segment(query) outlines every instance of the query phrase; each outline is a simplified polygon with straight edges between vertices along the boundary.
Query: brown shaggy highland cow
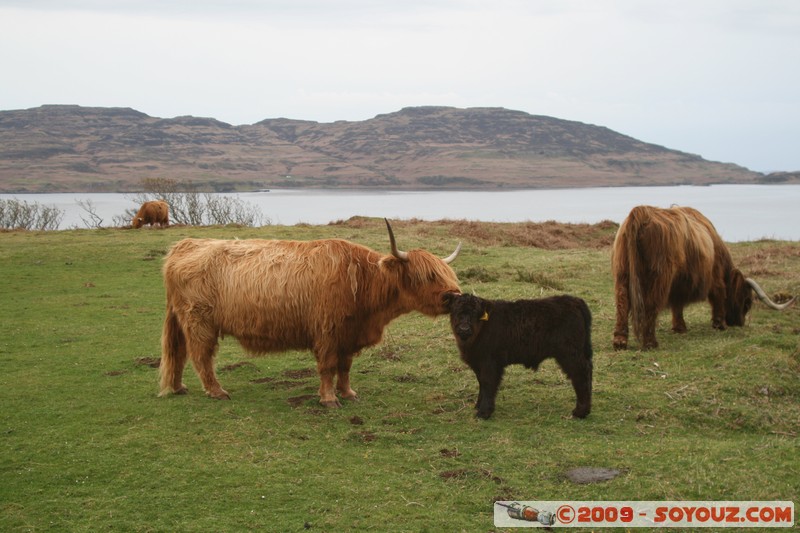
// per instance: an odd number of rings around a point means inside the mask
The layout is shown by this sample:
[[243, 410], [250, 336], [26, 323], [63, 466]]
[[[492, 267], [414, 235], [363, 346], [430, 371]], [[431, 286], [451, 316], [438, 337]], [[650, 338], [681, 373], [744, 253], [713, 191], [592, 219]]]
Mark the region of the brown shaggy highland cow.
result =
[[682, 309], [689, 303], [708, 300], [711, 306], [713, 327], [722, 331], [728, 326], [742, 326], [753, 302], [753, 291], [769, 307], [779, 310], [785, 309], [793, 300], [780, 305], [771, 301], [757, 283], [735, 268], [729, 251], [710, 221], [697, 210], [687, 207], [674, 207], [667, 209], [639, 205], [633, 209], [618, 230], [613, 247], [612, 266], [615, 285], [616, 309], [616, 324], [613, 336], [613, 347], [618, 350], [628, 348], [628, 318], [630, 314], [636, 337], [640, 340], [643, 349], [656, 348], [658, 344], [655, 334], [656, 318], [662, 309], [670, 306], [672, 313], [672, 330], [682, 334], [687, 331]]

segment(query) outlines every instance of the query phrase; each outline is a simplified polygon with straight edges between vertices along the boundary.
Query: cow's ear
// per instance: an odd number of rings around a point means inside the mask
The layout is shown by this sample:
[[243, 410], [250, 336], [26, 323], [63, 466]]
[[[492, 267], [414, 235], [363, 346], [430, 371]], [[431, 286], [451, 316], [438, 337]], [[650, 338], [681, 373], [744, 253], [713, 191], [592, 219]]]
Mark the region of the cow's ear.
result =
[[492, 306], [490, 302], [486, 301], [487, 302], [483, 302], [482, 309], [482, 314], [480, 318], [481, 321], [489, 321], [491, 312]]
[[455, 299], [458, 295], [457, 293], [449, 292], [443, 294], [443, 301], [445, 308], [449, 311]]

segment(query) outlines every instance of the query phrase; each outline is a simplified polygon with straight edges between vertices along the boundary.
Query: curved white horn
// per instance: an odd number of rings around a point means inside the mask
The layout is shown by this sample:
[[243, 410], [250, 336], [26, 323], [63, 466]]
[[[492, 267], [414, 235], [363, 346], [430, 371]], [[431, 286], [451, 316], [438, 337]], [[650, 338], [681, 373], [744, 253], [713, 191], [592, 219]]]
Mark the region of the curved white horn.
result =
[[777, 304], [770, 299], [763, 290], [753, 279], [749, 278], [745, 278], [746, 283], [751, 286], [756, 293], [760, 300], [766, 304], [769, 307], [776, 310], [783, 310], [793, 303], [795, 299], [795, 297], [788, 301], [781, 304]]
[[398, 259], [405, 262], [409, 260], [408, 253], [397, 248], [396, 242], [391, 226], [388, 219], [384, 218], [388, 231], [390, 240], [391, 250], [392, 255]]
[[443, 263], [449, 264], [456, 259], [461, 249], [462, 244], [463, 243], [459, 242], [455, 250], [451, 255], [447, 257], [442, 259]]

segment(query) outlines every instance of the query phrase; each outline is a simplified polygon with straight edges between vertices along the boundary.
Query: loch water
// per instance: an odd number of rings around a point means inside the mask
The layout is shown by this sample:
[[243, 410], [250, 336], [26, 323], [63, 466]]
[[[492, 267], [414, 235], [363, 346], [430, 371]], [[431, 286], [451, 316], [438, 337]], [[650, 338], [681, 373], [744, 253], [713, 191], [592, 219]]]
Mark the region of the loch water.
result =
[[[573, 223], [594, 223], [606, 220], [621, 222], [634, 206], [643, 204], [667, 207], [674, 204], [693, 207], [701, 211], [712, 221], [724, 240], [733, 242], [763, 239], [800, 240], [800, 185], [716, 185], [712, 186], [632, 187], [466, 191], [379, 191], [314, 189], [287, 189], [229, 194], [260, 209], [265, 223], [288, 225], [303, 223], [318, 225], [359, 216], [431, 220], [449, 219], [504, 222], [543, 221], [550, 220]], [[43, 194], [0, 195], [4, 199], [14, 198], [56, 207], [65, 212], [59, 229], [84, 228], [87, 213], [77, 202], [90, 200], [94, 211], [104, 221], [103, 225], [112, 225], [112, 220], [137, 207], [131, 194], [115, 193], [57, 193]]]

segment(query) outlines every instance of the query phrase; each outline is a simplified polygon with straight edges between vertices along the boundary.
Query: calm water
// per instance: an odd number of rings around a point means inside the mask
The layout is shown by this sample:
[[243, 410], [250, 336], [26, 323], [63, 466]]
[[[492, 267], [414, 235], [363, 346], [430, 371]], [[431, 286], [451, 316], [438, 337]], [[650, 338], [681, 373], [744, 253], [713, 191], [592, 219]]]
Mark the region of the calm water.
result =
[[[358, 215], [396, 219], [416, 218], [426, 220], [455, 219], [506, 222], [557, 220], [561, 222], [592, 223], [604, 220], [622, 221], [633, 206], [645, 204], [667, 207], [674, 204], [696, 207], [713, 222], [724, 240], [732, 242], [770, 238], [800, 241], [800, 185], [720, 185], [707, 187], [636, 187], [508, 191], [384, 192], [341, 190], [277, 190], [237, 194], [240, 199], [260, 207], [266, 220], [274, 224], [291, 225], [299, 223], [324, 224]], [[14, 198], [55, 206], [65, 211], [61, 229], [87, 227], [81, 217], [88, 218], [86, 213], [75, 200], [90, 200], [106, 225], [112, 225], [112, 218], [136, 206], [128, 194], [74, 194], [0, 195], [0, 198]]]

